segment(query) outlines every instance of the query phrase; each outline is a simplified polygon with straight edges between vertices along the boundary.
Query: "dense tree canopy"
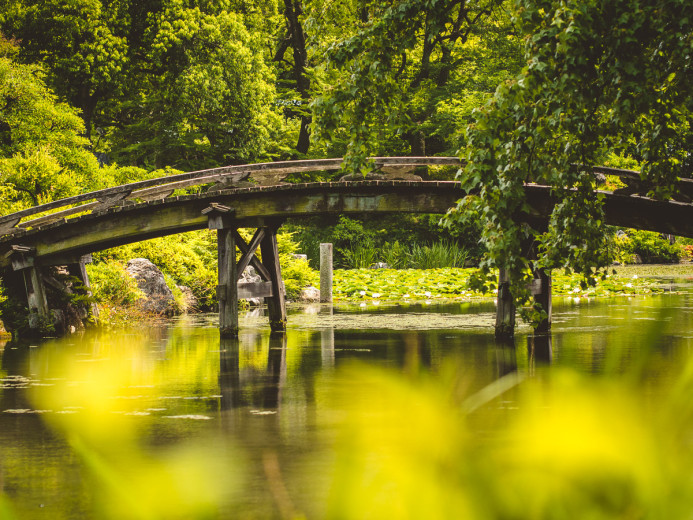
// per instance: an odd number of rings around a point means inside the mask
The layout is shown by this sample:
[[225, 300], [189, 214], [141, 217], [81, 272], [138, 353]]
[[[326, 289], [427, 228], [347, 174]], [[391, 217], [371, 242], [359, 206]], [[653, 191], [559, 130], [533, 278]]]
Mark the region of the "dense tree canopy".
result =
[[[462, 199], [451, 215], [452, 220], [482, 217], [484, 224], [483, 241], [489, 251], [482, 268], [505, 267], [516, 282], [527, 276], [532, 263], [527, 246], [534, 241], [539, 242], [537, 267], [569, 267], [590, 277], [607, 262], [602, 247], [605, 235], [602, 205], [590, 167], [604, 162], [610, 153], [629, 155], [641, 164], [641, 177], [655, 197], [670, 197], [677, 176], [691, 176], [692, 113], [693, 5], [685, 0], [628, 0], [552, 1], [518, 0], [515, 17], [524, 35], [526, 64], [518, 77], [499, 86], [493, 99], [476, 114], [476, 121], [467, 130], [466, 156], [468, 163], [461, 178], [470, 195]], [[523, 183], [533, 181], [553, 186], [558, 200], [546, 230], [531, 227], [517, 219], [525, 209]], [[523, 284], [516, 283], [516, 296], [524, 300]]]
[[12, 55], [16, 48], [10, 43], [3, 40], [0, 61], [0, 191], [0, 211], [6, 212], [37, 204], [77, 192], [90, 185], [98, 167], [95, 157], [85, 149], [88, 141], [80, 135], [85, 128], [76, 110], [65, 104], [58, 102], [55, 96], [43, 83], [40, 70], [36, 66], [15, 64], [8, 55]]
[[111, 160], [152, 169], [165, 166], [190, 169], [269, 158], [285, 149], [291, 137], [275, 103], [275, 71], [270, 67], [272, 27], [266, 20], [277, 22], [276, 6], [269, 2], [258, 7], [247, 2], [237, 6], [226, 0], [193, 2], [170, 0], [146, 2], [131, 0], [108, 2], [100, 0], [79, 1], [59, 0], [26, 1], [18, 0], [0, 12], [0, 31], [19, 42], [18, 61], [29, 64], [41, 64], [46, 72], [47, 82], [60, 97], [80, 110], [94, 151]]
[[84, 122], [84, 133], [98, 159], [151, 169], [169, 166], [181, 169], [194, 169], [230, 163], [305, 156], [348, 155], [345, 169], [366, 171], [365, 156], [372, 153], [430, 155], [455, 153], [461, 144], [462, 130], [473, 108], [490, 96], [498, 82], [520, 71], [519, 39], [514, 37], [507, 0], [399, 0], [393, 3], [365, 1], [286, 0], [282, 3], [228, 0], [85, 1], [63, 0], [14, 0], [0, 9], [0, 32], [18, 42], [17, 62], [42, 67], [47, 84], [61, 100], [77, 108]]
[[[309, 21], [319, 35], [328, 35], [314, 43], [314, 48], [324, 54], [325, 60], [319, 69], [323, 87], [314, 103], [319, 131], [337, 152], [346, 155], [345, 170], [368, 172], [367, 155], [392, 154], [432, 155], [456, 153], [461, 143], [460, 136], [473, 108], [486, 99], [500, 81], [517, 73], [520, 68], [519, 40], [514, 38], [506, 3], [498, 0], [440, 0], [434, 1], [402, 0], [393, 3], [372, 2], [336, 3], [326, 2], [316, 9]], [[334, 30], [336, 18], [348, 21], [338, 25], [339, 31]]]

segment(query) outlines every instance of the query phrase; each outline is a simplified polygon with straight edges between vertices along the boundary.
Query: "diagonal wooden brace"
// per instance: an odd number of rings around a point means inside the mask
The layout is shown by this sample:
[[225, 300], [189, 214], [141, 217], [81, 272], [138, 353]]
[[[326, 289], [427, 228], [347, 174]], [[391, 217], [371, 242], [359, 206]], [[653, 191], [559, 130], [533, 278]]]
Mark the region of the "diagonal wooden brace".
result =
[[271, 277], [270, 273], [255, 255], [255, 253], [261, 242], [264, 239], [266, 232], [265, 228], [258, 228], [248, 245], [236, 229], [234, 230], [236, 243], [243, 255], [239, 261], [237, 267], [237, 275], [239, 280], [243, 272], [248, 265], [252, 265], [264, 281], [270, 281]]
[[260, 245], [263, 263], [270, 275], [270, 281], [272, 285], [273, 296], [265, 298], [268, 308], [268, 313], [272, 332], [284, 332], [286, 329], [286, 324], [287, 318], [285, 300], [285, 292], [279, 260], [277, 241], [277, 230], [280, 224], [276, 223], [265, 228], [265, 234]]

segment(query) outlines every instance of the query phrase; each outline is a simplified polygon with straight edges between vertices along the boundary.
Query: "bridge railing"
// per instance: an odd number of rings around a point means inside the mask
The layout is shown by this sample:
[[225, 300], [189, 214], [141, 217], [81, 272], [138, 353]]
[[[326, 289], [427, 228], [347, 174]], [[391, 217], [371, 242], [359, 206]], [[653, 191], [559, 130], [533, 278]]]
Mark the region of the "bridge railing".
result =
[[[172, 195], [175, 190], [199, 186], [210, 185], [208, 189], [218, 191], [242, 186], [244, 181], [252, 181], [258, 185], [269, 185], [278, 183], [291, 173], [318, 171], [336, 171], [340, 169], [343, 160], [339, 158], [275, 162], [221, 167], [185, 173], [141, 181], [64, 198], [0, 217], [0, 236], [13, 234], [24, 229], [51, 223], [78, 214], [102, 211], [114, 206], [137, 200], [145, 201], [160, 200]], [[429, 166], [437, 165], [460, 166], [460, 159], [455, 157], [374, 157], [375, 168]], [[24, 219], [37, 215], [41, 216], [28, 220]]]
[[[256, 184], [260, 186], [278, 184], [288, 175], [294, 173], [322, 171], [338, 171], [343, 163], [341, 158], [262, 163], [230, 166], [190, 172], [131, 183], [65, 198], [23, 210], [0, 217], [0, 236], [12, 235], [26, 229], [56, 222], [71, 216], [92, 212], [99, 212], [115, 206], [142, 201], [162, 200], [173, 194], [175, 190], [207, 185], [207, 191], [218, 191]], [[374, 157], [373, 161], [377, 169], [397, 168], [423, 166], [462, 166], [462, 161], [456, 157]], [[619, 177], [627, 186], [616, 191], [627, 195], [638, 194], [645, 195], [648, 187], [641, 182], [638, 172], [605, 167], [593, 167], [592, 173]], [[679, 192], [676, 200], [690, 203], [693, 198], [693, 179], [680, 179], [677, 186]], [[398, 174], [391, 174], [394, 179]]]

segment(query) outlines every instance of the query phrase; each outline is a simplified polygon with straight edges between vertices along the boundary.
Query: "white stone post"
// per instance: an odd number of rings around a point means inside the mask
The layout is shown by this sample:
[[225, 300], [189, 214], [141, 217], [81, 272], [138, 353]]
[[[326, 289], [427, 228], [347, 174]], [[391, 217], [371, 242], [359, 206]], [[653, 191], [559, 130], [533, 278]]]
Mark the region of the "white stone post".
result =
[[332, 293], [333, 279], [333, 245], [330, 243], [320, 243], [320, 302], [327, 303], [332, 303], [333, 299]]

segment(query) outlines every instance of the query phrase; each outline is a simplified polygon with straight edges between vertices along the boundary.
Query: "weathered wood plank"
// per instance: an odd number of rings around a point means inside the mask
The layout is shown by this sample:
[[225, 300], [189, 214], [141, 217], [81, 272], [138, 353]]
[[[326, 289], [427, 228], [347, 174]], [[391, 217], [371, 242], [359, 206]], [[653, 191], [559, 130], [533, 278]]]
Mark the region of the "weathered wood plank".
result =
[[[443, 213], [463, 195], [456, 182], [405, 182], [389, 181], [376, 183], [362, 182], [332, 183], [316, 183], [291, 187], [280, 187], [178, 197], [146, 204], [111, 209], [111, 213], [81, 216], [62, 224], [21, 232], [22, 243], [36, 248], [36, 258], [51, 261], [49, 257], [64, 255], [78, 255], [151, 238], [207, 227], [207, 217], [200, 212], [214, 202], [234, 208], [237, 225], [243, 227], [262, 227], [268, 219], [279, 217], [304, 217], [317, 215], [403, 212], [410, 213]], [[623, 197], [604, 192], [606, 224], [644, 229], [677, 235], [693, 237], [693, 205], [675, 202], [655, 201], [640, 197]], [[518, 218], [545, 220], [552, 210], [555, 202], [548, 187], [526, 185], [525, 190], [530, 211], [529, 215], [518, 215]], [[0, 239], [0, 267], [9, 266], [9, 261], [2, 256], [17, 239], [8, 236]]]
[[[255, 253], [265, 235], [265, 228], [258, 228], [248, 245], [236, 230], [236, 240], [238, 245], [242, 252], [242, 256], [239, 261], [237, 267], [237, 275], [239, 280], [249, 263], [255, 258]], [[265, 271], [266, 278], [262, 275], [260, 276], [264, 279], [269, 279], [269, 274], [259, 261], [255, 263], [261, 265], [260, 270]]]
[[[321, 159], [297, 161], [286, 161], [222, 167], [202, 170], [142, 181], [65, 198], [0, 217], [0, 226], [17, 218], [21, 219], [28, 216], [38, 214], [55, 209], [94, 200], [105, 200], [122, 194], [126, 197], [137, 198], [138, 190], [141, 196], [147, 196], [145, 189], [159, 186], [174, 189], [206, 184], [236, 177], [239, 181], [245, 179], [254, 172], [262, 173], [266, 175], [271, 172], [288, 174], [294, 172], [338, 170], [341, 166], [342, 158], [336, 159]], [[393, 158], [374, 158], [377, 164], [405, 165], [442, 164], [453, 164], [460, 161], [457, 157], [395, 157]]]
[[235, 252], [235, 240], [232, 227], [217, 230], [218, 262], [218, 288], [219, 324], [220, 336], [233, 338], [238, 336], [238, 288], [237, 284]]
[[16, 227], [19, 223], [21, 221], [21, 217], [13, 216], [15, 215], [11, 215], [0, 220], [0, 235], [12, 233], [12, 232], [16, 231]]
[[279, 225], [266, 228], [261, 245], [262, 262], [269, 272], [272, 279], [270, 279], [273, 295], [265, 300], [267, 304], [270, 324], [270, 327], [273, 332], [282, 332], [286, 330], [286, 324], [287, 318], [285, 302], [285, 294], [284, 287], [279, 260], [276, 234]]
[[85, 204], [40, 217], [20, 223], [18, 227], [23, 228], [36, 227], [58, 221], [68, 216], [69, 216], [90, 211], [95, 208], [101, 205], [99, 201]]
[[[255, 255], [250, 256], [250, 265], [252, 265], [264, 281], [270, 281], [271, 276], [265, 267]], [[249, 250], [248, 246], [242, 238], [240, 234], [236, 230], [236, 242], [243, 255], [247, 254]], [[238, 277], [242, 276], [242, 271], [239, 271]]]
[[[49, 313], [43, 278], [39, 267], [28, 267], [22, 271], [25, 283], [29, 313], [36, 314], [41, 318], [47, 318]], [[36, 320], [30, 319], [30, 328], [36, 328], [41, 324]]]
[[272, 285], [272, 282], [266, 281], [268, 282], [246, 282], [238, 283], [238, 299], [263, 298], [269, 298], [274, 296]]
[[[81, 210], [71, 209], [60, 217], [98, 208], [100, 203], [88, 201], [103, 200], [120, 195], [127, 199], [146, 198], [162, 198], [173, 190], [198, 185], [222, 182], [232, 185], [245, 179], [254, 173], [259, 177], [277, 175], [276, 179], [281, 180], [281, 175], [297, 172], [314, 171], [333, 171], [341, 168], [342, 158], [295, 161], [288, 161], [223, 167], [146, 180], [62, 199], [0, 217], [0, 234], [17, 233], [16, 225], [25, 217], [39, 214], [59, 208], [87, 202]], [[432, 165], [463, 165], [462, 161], [455, 157], [377, 157], [372, 159], [378, 168]], [[624, 178], [638, 179], [640, 175], [634, 171], [602, 167], [593, 167], [592, 172], [614, 175]], [[683, 178], [677, 183], [680, 193], [678, 200], [689, 201], [693, 196], [693, 179]], [[39, 226], [41, 222], [35, 222], [32, 226]]]
[[106, 196], [99, 197], [97, 200], [98, 202], [92, 209], [93, 212], [103, 211], [112, 207], [119, 203], [129, 196], [132, 190], [127, 190], [121, 192]]

